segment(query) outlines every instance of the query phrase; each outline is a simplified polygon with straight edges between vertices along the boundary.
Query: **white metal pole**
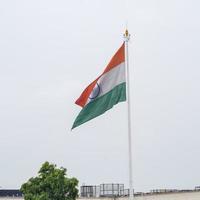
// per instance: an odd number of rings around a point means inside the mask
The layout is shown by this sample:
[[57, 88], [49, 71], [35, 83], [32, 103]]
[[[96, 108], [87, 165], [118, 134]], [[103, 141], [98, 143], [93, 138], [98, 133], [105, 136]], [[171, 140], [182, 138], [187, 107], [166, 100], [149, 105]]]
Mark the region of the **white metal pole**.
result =
[[132, 145], [131, 128], [131, 109], [130, 92], [130, 85], [129, 76], [130, 78], [129, 71], [129, 66], [128, 47], [128, 43], [130, 38], [130, 34], [129, 34], [128, 30], [126, 30], [124, 35], [125, 41], [125, 57], [126, 75], [126, 90], [127, 104], [128, 122], [128, 142], [129, 160], [129, 200], [133, 200], [134, 196], [133, 188], [133, 184], [132, 163]]

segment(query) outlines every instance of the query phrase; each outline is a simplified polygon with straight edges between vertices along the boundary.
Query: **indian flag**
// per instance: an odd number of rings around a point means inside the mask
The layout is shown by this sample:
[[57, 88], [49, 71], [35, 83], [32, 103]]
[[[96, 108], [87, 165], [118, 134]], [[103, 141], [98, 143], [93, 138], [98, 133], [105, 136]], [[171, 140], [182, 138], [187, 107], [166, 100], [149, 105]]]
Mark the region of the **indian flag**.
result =
[[81, 111], [75, 120], [74, 125], [73, 123], [72, 129], [98, 116], [104, 113], [118, 103], [126, 100], [126, 89], [125, 66], [125, 45], [124, 42], [115, 54], [101, 75], [97, 78], [90, 84], [86, 88], [82, 93], [80, 97], [76, 100], [76, 104], [82, 107]]

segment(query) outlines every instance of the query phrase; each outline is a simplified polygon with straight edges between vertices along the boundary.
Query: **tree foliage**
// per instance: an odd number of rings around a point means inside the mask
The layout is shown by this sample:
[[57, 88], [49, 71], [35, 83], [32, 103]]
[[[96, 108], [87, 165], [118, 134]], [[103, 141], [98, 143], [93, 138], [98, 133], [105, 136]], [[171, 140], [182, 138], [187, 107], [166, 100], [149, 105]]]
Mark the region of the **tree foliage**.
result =
[[27, 182], [22, 185], [20, 189], [23, 194], [25, 200], [75, 200], [78, 195], [78, 190], [77, 188], [78, 184], [78, 180], [75, 178], [68, 178], [66, 174], [66, 169], [61, 167], [62, 168], [57, 168], [56, 165], [45, 162], [40, 169], [37, 177], [30, 178]]

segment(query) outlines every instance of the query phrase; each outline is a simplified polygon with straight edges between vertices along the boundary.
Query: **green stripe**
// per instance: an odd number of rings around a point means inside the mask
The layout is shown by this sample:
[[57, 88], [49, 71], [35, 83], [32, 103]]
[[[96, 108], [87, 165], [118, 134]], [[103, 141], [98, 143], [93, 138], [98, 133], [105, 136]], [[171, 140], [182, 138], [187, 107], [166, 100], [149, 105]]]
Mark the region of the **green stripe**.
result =
[[105, 112], [110, 109], [119, 102], [126, 101], [126, 84], [125, 82], [118, 85], [110, 91], [102, 96], [91, 102], [84, 107], [76, 118], [74, 123], [72, 129], [94, 118], [104, 113]]

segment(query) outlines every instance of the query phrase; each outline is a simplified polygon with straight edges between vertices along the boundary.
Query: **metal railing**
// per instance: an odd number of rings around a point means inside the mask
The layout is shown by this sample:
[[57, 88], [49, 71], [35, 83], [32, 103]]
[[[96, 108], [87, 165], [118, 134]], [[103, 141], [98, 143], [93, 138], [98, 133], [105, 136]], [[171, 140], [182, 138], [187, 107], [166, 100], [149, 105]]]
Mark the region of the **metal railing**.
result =
[[98, 186], [88, 185], [84, 185], [80, 187], [80, 196], [83, 197], [117, 197], [124, 196], [125, 191], [124, 188], [124, 184], [117, 184], [112, 183], [108, 184], [101, 184]]

